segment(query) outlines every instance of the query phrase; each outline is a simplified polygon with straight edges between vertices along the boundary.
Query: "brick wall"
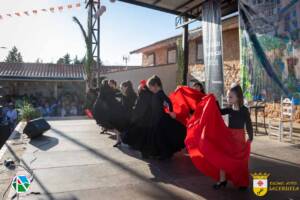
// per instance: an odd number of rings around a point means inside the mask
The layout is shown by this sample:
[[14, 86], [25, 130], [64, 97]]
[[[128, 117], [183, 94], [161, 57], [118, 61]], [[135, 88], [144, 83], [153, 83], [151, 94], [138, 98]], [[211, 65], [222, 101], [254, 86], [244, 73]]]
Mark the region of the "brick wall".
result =
[[[240, 76], [239, 53], [239, 32], [237, 28], [236, 29], [226, 30], [228, 31], [223, 31], [223, 51], [224, 73], [224, 81], [225, 91], [229, 89], [231, 83], [235, 82], [239, 83], [240, 81]], [[190, 64], [189, 69], [191, 76], [190, 78], [196, 78], [196, 77], [192, 75], [195, 74], [204, 78], [204, 65], [202, 64], [197, 64], [196, 59], [196, 55], [197, 51], [196, 50], [197, 40], [194, 40], [190, 42], [190, 49], [189, 62]]]
[[[237, 27], [232, 29], [228, 29], [223, 32], [223, 51], [224, 73], [224, 81], [225, 91], [227, 91], [232, 83], [240, 83], [240, 63], [239, 52], [240, 54], [239, 47], [239, 31]], [[197, 62], [196, 58], [197, 50], [196, 51], [197, 43], [197, 38], [189, 42], [189, 80], [196, 78], [201, 81], [205, 81], [204, 70], [204, 65]], [[272, 118], [276, 118], [280, 117], [280, 104], [268, 103], [266, 109], [266, 116]], [[155, 53], [156, 61], [157, 65], [162, 64], [167, 64], [167, 48], [161, 48], [156, 50], [155, 49]], [[300, 106], [295, 106], [295, 121], [300, 122]], [[144, 64], [144, 58], [143, 61]]]

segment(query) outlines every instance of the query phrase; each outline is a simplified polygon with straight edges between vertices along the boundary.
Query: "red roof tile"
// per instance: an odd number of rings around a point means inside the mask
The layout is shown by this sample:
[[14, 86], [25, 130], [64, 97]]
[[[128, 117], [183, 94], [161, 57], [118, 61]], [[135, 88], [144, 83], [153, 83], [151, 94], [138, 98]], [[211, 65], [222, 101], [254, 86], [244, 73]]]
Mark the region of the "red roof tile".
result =
[[[42, 80], [84, 80], [84, 69], [82, 64], [74, 65], [55, 64], [33, 63], [6, 63], [0, 62], [0, 79], [19, 79]], [[104, 73], [120, 71], [126, 70], [128, 68], [125, 66], [102, 66], [100, 73]]]

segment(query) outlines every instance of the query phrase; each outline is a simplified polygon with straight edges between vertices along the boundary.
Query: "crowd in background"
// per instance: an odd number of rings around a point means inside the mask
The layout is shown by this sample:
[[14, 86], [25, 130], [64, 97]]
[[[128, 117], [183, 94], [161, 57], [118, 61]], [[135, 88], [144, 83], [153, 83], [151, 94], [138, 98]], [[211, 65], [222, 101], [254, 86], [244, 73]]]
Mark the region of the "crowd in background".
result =
[[77, 97], [73, 95], [69, 95], [67, 94], [57, 99], [53, 97], [45, 97], [41, 94], [32, 95], [28, 95], [7, 95], [3, 97], [2, 103], [2, 115], [11, 120], [16, 121], [18, 117], [18, 113], [21, 111], [24, 104], [29, 104], [39, 112], [40, 116], [46, 117], [59, 116], [74, 116], [83, 114], [83, 101]]

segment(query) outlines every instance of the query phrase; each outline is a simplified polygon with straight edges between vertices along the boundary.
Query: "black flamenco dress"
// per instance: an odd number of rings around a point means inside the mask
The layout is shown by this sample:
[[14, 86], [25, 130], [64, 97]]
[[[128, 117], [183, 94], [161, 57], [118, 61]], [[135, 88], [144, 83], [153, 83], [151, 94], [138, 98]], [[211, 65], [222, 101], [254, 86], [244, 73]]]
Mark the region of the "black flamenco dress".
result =
[[132, 112], [131, 118], [131, 122], [128, 130], [122, 134], [122, 142], [129, 145], [133, 149], [141, 151], [143, 155], [147, 155], [147, 145], [147, 135], [150, 134], [152, 122], [148, 119], [151, 118], [152, 109], [151, 108], [152, 92], [149, 91], [147, 87], [143, 88], [145, 89], [142, 89], [137, 99], [137, 101], [135, 107]]
[[99, 95], [98, 96], [94, 106], [93, 115], [98, 125], [99, 125], [106, 129], [115, 129], [121, 132], [127, 129], [129, 125], [130, 119], [130, 115], [124, 107], [123, 107], [121, 102], [117, 100], [117, 96], [115, 91], [107, 85], [103, 85], [105, 86], [101, 86]]
[[172, 157], [172, 155], [180, 150], [185, 147], [184, 142], [186, 135], [186, 127], [176, 120], [171, 118], [169, 114], [165, 112], [166, 106], [170, 112], [173, 112], [173, 108], [172, 104], [170, 100], [162, 90], [157, 93], [153, 94], [151, 102], [152, 113], [152, 117], [151, 122], [152, 122], [151, 129], [151, 133], [147, 139], [149, 144], [150, 143], [152, 147], [149, 155], [159, 156], [163, 159]]

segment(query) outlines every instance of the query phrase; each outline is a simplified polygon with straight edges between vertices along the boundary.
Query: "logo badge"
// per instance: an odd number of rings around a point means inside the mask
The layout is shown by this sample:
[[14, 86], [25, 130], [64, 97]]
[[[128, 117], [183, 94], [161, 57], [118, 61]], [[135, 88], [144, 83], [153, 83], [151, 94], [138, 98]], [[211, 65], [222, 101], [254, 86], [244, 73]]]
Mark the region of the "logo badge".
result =
[[16, 176], [14, 177], [12, 182], [12, 186], [17, 193], [24, 193], [28, 191], [31, 183], [27, 176], [23, 175], [19, 175], [21, 176]]
[[266, 195], [268, 191], [268, 177], [271, 175], [268, 173], [254, 173], [250, 175], [253, 177], [253, 191], [257, 196], [261, 196], [261, 197]]

